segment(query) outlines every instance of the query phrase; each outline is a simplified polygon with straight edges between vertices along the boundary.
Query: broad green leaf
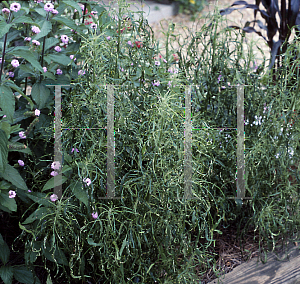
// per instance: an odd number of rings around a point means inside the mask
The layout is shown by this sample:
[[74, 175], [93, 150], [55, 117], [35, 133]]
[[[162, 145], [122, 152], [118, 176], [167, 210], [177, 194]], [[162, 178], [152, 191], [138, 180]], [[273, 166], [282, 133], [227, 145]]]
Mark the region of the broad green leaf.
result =
[[27, 251], [29, 252], [24, 252], [24, 255], [25, 261], [33, 263], [36, 261], [37, 257], [38, 255], [39, 257], [39, 253], [34, 251]]
[[40, 109], [44, 108], [47, 101], [50, 95], [50, 90], [42, 83], [37, 82], [37, 83], [34, 84], [31, 91], [31, 95], [33, 99], [36, 103], [38, 107], [38, 109]]
[[50, 213], [49, 208], [44, 207], [40, 207], [30, 215], [22, 224], [24, 225], [34, 222], [35, 220], [39, 220], [47, 214]]
[[13, 123], [13, 116], [15, 109], [15, 99], [12, 90], [8, 87], [3, 85], [1, 86], [0, 87], [0, 108], [5, 112], [6, 116], [6, 117], [10, 123]]
[[0, 193], [0, 201], [1, 205], [5, 206], [7, 208], [12, 211], [16, 212], [17, 210], [17, 206], [16, 202], [14, 198], [9, 198], [9, 197], [8, 193]]
[[25, 59], [35, 68], [41, 72], [44, 73], [43, 69], [38, 61], [32, 52], [28, 50], [18, 50], [16, 51], [12, 51], [9, 53], [8, 54], [13, 56], [16, 57], [21, 57]]
[[75, 23], [75, 22], [71, 20], [66, 17], [57, 16], [52, 19], [53, 20], [54, 20], [66, 26], [71, 28], [72, 29], [77, 30], [78, 28], [78, 27]]
[[7, 123], [9, 122], [4, 121], [0, 121], [0, 129], [1, 129], [6, 133], [7, 137], [8, 140], [10, 138], [11, 128], [11, 124]]
[[0, 190], [3, 189], [9, 189], [11, 186], [11, 184], [3, 180], [0, 182]]
[[7, 244], [4, 240], [1, 234], [0, 235], [0, 248], [1, 246], [0, 253], [0, 258], [4, 265], [8, 262], [10, 254], [10, 250]]
[[12, 266], [8, 265], [10, 266], [1, 266], [0, 269], [0, 276], [2, 279], [4, 284], [10, 284], [12, 283], [13, 275], [13, 270]]
[[4, 83], [9, 86], [11, 88], [16, 91], [20, 94], [30, 103], [31, 109], [33, 109], [34, 105], [34, 104], [30, 98], [23, 93], [23, 92], [13, 81], [9, 80]]
[[45, 41], [45, 46], [44, 51], [45, 51], [52, 47], [58, 43], [59, 43], [59, 40], [57, 38], [51, 37], [49, 39], [48, 37]]
[[53, 80], [57, 80], [56, 79], [55, 75], [50, 72], [47, 72], [43, 74], [44, 76]]
[[19, 173], [17, 169], [16, 169], [12, 166], [8, 164], [6, 165], [6, 169], [4, 172], [0, 172], [0, 177], [10, 182], [15, 186], [20, 189], [28, 191], [27, 185]]
[[23, 266], [17, 266], [13, 267], [13, 274], [16, 280], [20, 282], [20, 283], [29, 284], [34, 284], [34, 276], [32, 272], [25, 266], [21, 265]]
[[8, 24], [4, 21], [1, 21], [0, 24], [0, 38], [4, 36], [5, 34], [9, 32], [9, 30], [12, 25], [13, 24]]
[[46, 11], [42, 8], [37, 8], [34, 10], [44, 18], [46, 18], [47, 11]]
[[102, 246], [103, 248], [103, 243], [95, 243], [93, 239], [88, 237], [87, 240], [88, 244], [94, 246]]
[[1, 128], [0, 131], [0, 173], [3, 172], [5, 172], [7, 164], [8, 164], [8, 140], [7, 135]]
[[44, 57], [45, 61], [47, 61], [49, 63], [52, 61], [65, 65], [67, 65], [72, 61], [69, 57], [64, 54], [50, 54]]
[[82, 183], [78, 181], [77, 181], [71, 185], [71, 188], [73, 192], [74, 193], [76, 198], [77, 198], [86, 205], [87, 208], [89, 205], [88, 200], [88, 196], [86, 192], [83, 188]]
[[47, 200], [46, 194], [45, 194], [38, 192], [34, 192], [34, 194], [30, 193], [29, 195], [28, 193], [28, 197], [33, 200], [33, 201], [37, 203], [45, 206], [48, 207], [54, 208], [55, 206], [52, 201], [50, 201], [49, 197]]
[[35, 36], [34, 36], [33, 40], [37, 40], [43, 37], [48, 35], [52, 28], [52, 25], [50, 21], [45, 20], [41, 22], [40, 25], [41, 26], [40, 33], [39, 33]]
[[34, 25], [39, 27], [40, 29], [40, 26], [29, 17], [25, 16], [20, 16], [22, 17], [19, 17], [13, 20], [12, 22], [13, 24], [22, 23], [26, 23]]
[[44, 186], [42, 190], [40, 191], [42, 192], [46, 190], [51, 189], [62, 184], [68, 180], [69, 179], [64, 176], [62, 176], [62, 180], [61, 184], [60, 182], [56, 182], [54, 185], [54, 181], [55, 177], [50, 178]]
[[68, 0], [65, 0], [64, 3], [69, 6], [73, 7], [74, 9], [78, 9], [77, 10], [82, 17], [82, 10], [80, 6], [76, 2]]

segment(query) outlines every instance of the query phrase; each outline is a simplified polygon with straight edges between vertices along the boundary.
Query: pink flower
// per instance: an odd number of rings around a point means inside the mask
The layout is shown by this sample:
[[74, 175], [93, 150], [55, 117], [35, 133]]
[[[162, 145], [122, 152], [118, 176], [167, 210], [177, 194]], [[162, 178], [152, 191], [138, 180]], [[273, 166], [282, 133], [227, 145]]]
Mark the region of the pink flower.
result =
[[14, 77], [14, 72], [9, 72], [9, 77]]
[[25, 39], [23, 40], [30, 42], [31, 41], [31, 37], [25, 37]]
[[51, 3], [46, 3], [44, 6], [44, 10], [48, 12], [52, 12], [54, 8], [54, 5]]
[[99, 13], [96, 11], [91, 11], [92, 16], [93, 15]]
[[83, 12], [84, 10], [84, 5], [82, 4], [80, 4], [80, 6], [82, 10]]
[[61, 40], [64, 44], [68, 44], [69, 39], [67, 35], [63, 35], [61, 36]]
[[55, 171], [53, 171], [49, 174], [52, 176], [57, 176], [59, 174]]
[[32, 40], [32, 43], [36, 45], [37, 46], [41, 45], [40, 44], [40, 42], [36, 40]]
[[108, 35], [107, 40], [110, 40], [112, 38], [109, 36]]
[[35, 111], [35, 115], [38, 116], [40, 115], [40, 110], [36, 109]]
[[155, 86], [159, 86], [160, 84], [160, 82], [155, 80], [154, 79], [154, 83], [152, 83], [154, 87]]
[[26, 137], [25, 133], [26, 132], [23, 131], [19, 132], [19, 137], [23, 139], [27, 138]]
[[[74, 151], [74, 148], [73, 147], [71, 153], [75, 152]], [[79, 151], [76, 147], [76, 152], [80, 152]]]
[[74, 55], [70, 55], [70, 59], [74, 60], [72, 59], [74, 59]]
[[83, 70], [79, 70], [78, 73], [78, 75], [84, 75], [85, 73], [85, 71]]
[[91, 180], [88, 178], [82, 180], [87, 184], [88, 187], [91, 183]]
[[98, 213], [97, 212], [93, 212], [92, 215], [93, 218], [96, 219], [98, 218]]
[[61, 69], [57, 69], [56, 72], [56, 74], [61, 75], [63, 73]]
[[58, 46], [57, 45], [54, 49], [58, 52], [62, 51], [60, 50], [62, 49]]
[[7, 8], [3, 8], [2, 11], [4, 13], [9, 14], [10, 12], [11, 11]]
[[40, 29], [36, 26], [32, 26], [31, 30], [33, 30], [31, 31], [37, 34], [40, 33]]
[[31, 192], [31, 190], [28, 190], [28, 192]]
[[53, 9], [52, 12], [52, 14], [57, 15], [59, 12], [55, 9]]
[[9, 198], [14, 198], [16, 195], [15, 191], [11, 190], [9, 192]]
[[93, 23], [91, 25], [92, 30], [93, 29], [97, 29], [97, 24]]
[[43, 71], [46, 72], [47, 72], [47, 68], [45, 67], [43, 67]]
[[16, 12], [17, 12], [21, 9], [21, 5], [19, 3], [15, 3], [15, 2], [10, 5], [10, 10]]
[[167, 60], [165, 59], [162, 60], [166, 63], [167, 63]]
[[51, 168], [55, 170], [58, 170], [60, 167], [61, 166], [59, 161], [56, 161], [52, 163]]
[[222, 75], [219, 75], [218, 80], [218, 84], [220, 82]]
[[22, 160], [18, 160], [18, 162], [20, 166], [24, 166], [24, 162]]
[[50, 197], [50, 200], [54, 202], [58, 199], [58, 196], [56, 194], [52, 194]]
[[19, 66], [19, 61], [15, 59], [11, 61], [12, 66], [16, 68], [17, 67]]
[[160, 62], [159, 61], [155, 61], [155, 65], [159, 66], [160, 64]]

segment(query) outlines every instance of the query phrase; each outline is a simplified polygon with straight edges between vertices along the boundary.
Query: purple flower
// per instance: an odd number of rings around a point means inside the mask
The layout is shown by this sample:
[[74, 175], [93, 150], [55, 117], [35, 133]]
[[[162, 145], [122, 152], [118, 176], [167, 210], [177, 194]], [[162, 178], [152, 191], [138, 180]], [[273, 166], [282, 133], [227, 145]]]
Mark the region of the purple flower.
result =
[[9, 72], [9, 77], [14, 77], [14, 72]]
[[168, 70], [169, 73], [173, 73], [172, 69], [170, 67]]
[[15, 191], [11, 190], [9, 192], [9, 198], [14, 198], [16, 195]]
[[36, 109], [35, 111], [35, 115], [38, 116], [40, 115], [40, 110]]
[[169, 87], [171, 87], [171, 81], [169, 81], [168, 84]]
[[[71, 153], [75, 152], [74, 151], [74, 148], [73, 147]], [[76, 152], [80, 152], [79, 151], [76, 147]]]
[[58, 52], [62, 51], [60, 50], [62, 49], [58, 46], [57, 45], [54, 49]]
[[165, 59], [162, 60], [166, 63], [167, 63], [167, 60]]
[[32, 26], [31, 30], [33, 30], [31, 31], [37, 34], [40, 33], [40, 29], [36, 26]]
[[85, 71], [83, 70], [79, 70], [78, 73], [78, 75], [84, 75], [85, 73]]
[[92, 215], [93, 218], [96, 219], [98, 218], [98, 213], [97, 212], [93, 212]]
[[3, 8], [2, 11], [4, 13], [5, 13], [9, 14], [10, 12], [11, 11], [7, 8]]
[[74, 59], [74, 55], [70, 55], [70, 59], [74, 60], [72, 59]]
[[97, 28], [97, 24], [93, 23], [92, 23], [90, 27], [93, 29], [96, 29]]
[[15, 3], [15, 2], [10, 5], [10, 10], [16, 12], [18, 12], [20, 10], [21, 6], [19, 3]]
[[40, 42], [36, 40], [32, 40], [32, 43], [36, 45], [37, 46], [41, 45], [40, 44]]
[[52, 176], [57, 176], [59, 174], [55, 171], [53, 171], [49, 174]]
[[155, 61], [155, 65], [159, 66], [160, 64], [160, 62], [159, 61]]
[[84, 8], [84, 5], [82, 4], [80, 4], [80, 6], [83, 12]]
[[22, 160], [18, 160], [18, 162], [20, 166], [24, 166], [24, 162]]
[[218, 80], [218, 84], [220, 82], [222, 75], [219, 75]]
[[45, 67], [43, 67], [43, 71], [46, 72], [47, 72], [47, 68]]
[[154, 79], [154, 83], [152, 83], [154, 87], [155, 86], [159, 86], [160, 84], [160, 82], [155, 80]]
[[69, 39], [67, 35], [63, 35], [61, 36], [61, 40], [64, 44], [68, 44]]
[[61, 166], [59, 161], [56, 161], [51, 164], [51, 168], [55, 170], [58, 170], [60, 167]]
[[88, 187], [91, 183], [91, 180], [88, 178], [82, 180], [87, 184]]
[[25, 133], [26, 132], [23, 131], [19, 132], [19, 137], [23, 139], [27, 138], [26, 137]]
[[23, 40], [30, 42], [31, 41], [31, 37], [25, 37], [25, 39]]
[[112, 38], [109, 36], [108, 35], [107, 40], [110, 40]]
[[55, 9], [53, 9], [52, 12], [52, 14], [57, 15], [59, 12]]
[[54, 202], [58, 199], [58, 196], [56, 194], [52, 194], [50, 197], [50, 200]]
[[31, 192], [31, 190], [28, 190], [28, 192]]
[[44, 6], [44, 10], [48, 12], [52, 12], [54, 8], [54, 5], [51, 3], [46, 3]]
[[57, 69], [56, 72], [56, 74], [61, 75], [63, 73], [61, 69]]
[[19, 61], [15, 59], [11, 61], [12, 66], [16, 68], [19, 66]]
[[96, 11], [91, 11], [92, 16], [93, 15], [99, 13]]

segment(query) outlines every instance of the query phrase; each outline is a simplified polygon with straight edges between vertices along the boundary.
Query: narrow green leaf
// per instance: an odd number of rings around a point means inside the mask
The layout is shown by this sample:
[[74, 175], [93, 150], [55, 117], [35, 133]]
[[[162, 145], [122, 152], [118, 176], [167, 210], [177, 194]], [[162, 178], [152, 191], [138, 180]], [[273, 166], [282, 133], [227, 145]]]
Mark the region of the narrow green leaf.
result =
[[5, 172], [6, 168], [6, 166], [8, 163], [8, 146], [7, 148], [8, 142], [8, 138], [6, 133], [1, 128], [0, 131], [0, 173], [3, 172]]
[[8, 24], [4, 21], [1, 21], [0, 24], [0, 38], [4, 36], [5, 34], [9, 32], [9, 30], [12, 25], [13, 24]]
[[16, 280], [20, 282], [20, 283], [29, 284], [34, 284], [34, 277], [33, 273], [25, 266], [24, 265], [20, 266], [14, 266], [13, 269], [13, 274]]
[[6, 169], [4, 172], [0, 172], [0, 177], [10, 182], [15, 186], [20, 189], [28, 191], [27, 185], [19, 173], [17, 169], [16, 169], [12, 166], [8, 164], [6, 165]]
[[36, 103], [38, 107], [38, 109], [41, 109], [45, 107], [46, 102], [47, 102], [50, 95], [50, 90], [42, 83], [36, 82], [33, 86], [31, 91], [31, 95], [33, 99]]
[[14, 198], [9, 198], [9, 197], [8, 193], [0, 193], [0, 203], [11, 211], [12, 211], [16, 212], [17, 210], [17, 206], [16, 202]]
[[46, 284], [53, 284], [53, 282], [52, 282], [50, 274], [48, 274], [47, 280]]
[[5, 284], [12, 284], [13, 274], [13, 270], [12, 266], [8, 265], [10, 266], [1, 266], [0, 269], [0, 276], [2, 279], [4, 283]]
[[16, 51], [12, 51], [6, 54], [14, 55], [12, 56], [17, 57], [21, 57], [25, 59], [35, 68], [41, 72], [44, 73], [43, 69], [38, 61], [32, 52], [28, 50], [18, 50]]
[[120, 250], [120, 259], [121, 257], [122, 253], [127, 243], [126, 238], [127, 240], [127, 235], [123, 241], [122, 246]]
[[5, 113], [7, 118], [10, 123], [13, 123], [13, 116], [15, 109], [15, 99], [12, 90], [8, 87], [3, 85], [1, 86], [0, 87], [0, 107]]
[[0, 258], [4, 265], [8, 262], [10, 253], [10, 250], [7, 244], [4, 240], [1, 234], [0, 235], [0, 248], [1, 246], [0, 253]]
[[68, 180], [69, 179], [64, 176], [62, 176], [62, 183], [57, 182], [55, 185], [54, 182], [55, 177], [50, 178], [44, 186], [42, 190], [41, 191], [41, 192], [45, 191], [49, 189], [51, 189], [62, 184]]
[[46, 36], [47, 36], [52, 29], [52, 25], [50, 21], [45, 20], [41, 22], [40, 21], [41, 30], [40, 28], [40, 33], [39, 33], [35, 36], [34, 36], [33, 40], [37, 40]]

